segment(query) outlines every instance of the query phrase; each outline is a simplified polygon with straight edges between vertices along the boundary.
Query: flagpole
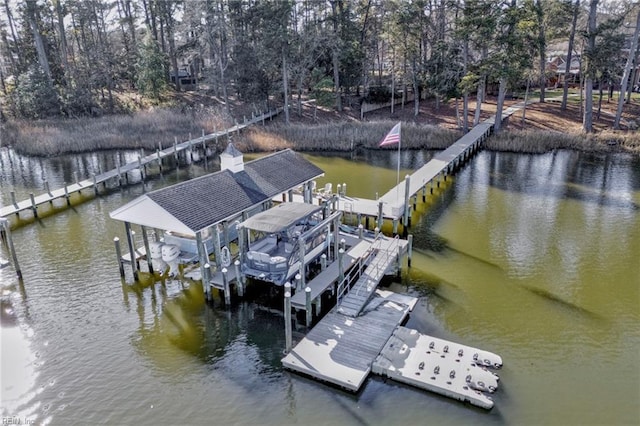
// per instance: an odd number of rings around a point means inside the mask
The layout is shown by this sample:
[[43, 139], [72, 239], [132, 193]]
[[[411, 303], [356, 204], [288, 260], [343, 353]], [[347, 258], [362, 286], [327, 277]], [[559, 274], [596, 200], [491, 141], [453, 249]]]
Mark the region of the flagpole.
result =
[[397, 180], [396, 184], [397, 190], [397, 195], [396, 204], [399, 200], [399, 182], [400, 164], [401, 144], [401, 125], [398, 130], [398, 149], [397, 170]]

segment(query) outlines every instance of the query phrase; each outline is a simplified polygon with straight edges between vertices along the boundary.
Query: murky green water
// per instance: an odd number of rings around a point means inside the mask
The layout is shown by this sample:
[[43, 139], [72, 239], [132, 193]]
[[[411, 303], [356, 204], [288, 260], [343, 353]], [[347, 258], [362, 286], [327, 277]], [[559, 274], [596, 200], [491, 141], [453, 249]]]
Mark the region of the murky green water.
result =
[[[460, 172], [447, 188], [414, 215], [415, 250], [412, 269], [392, 289], [421, 297], [407, 325], [420, 331], [497, 352], [505, 361], [495, 407], [490, 413], [372, 376], [360, 394], [352, 395], [282, 370], [279, 362], [284, 344], [283, 317], [246, 302], [229, 309], [204, 307], [198, 286], [171, 280], [151, 286], [123, 286], [118, 276], [112, 238], [124, 234], [122, 225], [108, 219], [108, 212], [143, 193], [142, 184], [117, 191], [13, 231], [25, 281], [20, 285], [11, 267], [0, 270], [2, 292], [1, 367], [2, 414], [45, 424], [448, 424], [488, 423], [531, 424], [636, 424], [640, 422], [640, 199], [640, 161], [624, 155], [599, 156], [566, 152], [535, 156], [483, 152]], [[104, 170], [116, 160], [109, 154], [27, 161], [0, 149], [0, 201], [9, 203], [9, 193], [41, 192], [44, 178], [54, 186], [74, 179], [73, 171]], [[375, 152], [346, 158], [313, 155], [308, 157], [326, 171], [326, 182], [347, 183], [349, 195], [372, 197], [396, 184], [395, 153]], [[146, 184], [146, 191], [215, 169], [216, 163], [168, 172]], [[429, 152], [403, 153], [402, 175], [430, 158]]]

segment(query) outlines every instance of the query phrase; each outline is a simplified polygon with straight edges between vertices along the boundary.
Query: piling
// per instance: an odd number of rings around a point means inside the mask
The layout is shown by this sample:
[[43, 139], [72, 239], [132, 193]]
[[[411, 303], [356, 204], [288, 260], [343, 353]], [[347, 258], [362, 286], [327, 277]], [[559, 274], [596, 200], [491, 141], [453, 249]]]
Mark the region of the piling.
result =
[[358, 236], [361, 241], [364, 237], [364, 228], [362, 224], [359, 224], [358, 227]]
[[311, 294], [311, 288], [306, 286], [305, 291], [305, 297], [306, 319], [306, 326], [309, 327], [311, 326], [312, 318]]
[[327, 267], [327, 256], [324, 252], [321, 256], [320, 261], [321, 259], [321, 271], [324, 271]]
[[146, 227], [142, 226], [141, 227], [144, 245], [146, 254], [146, 259], [149, 271], [150, 274], [154, 274], [154, 270], [152, 262], [150, 248], [147, 233]]
[[118, 237], [114, 237], [114, 242], [117, 259], [121, 278], [124, 278], [125, 276], [124, 266], [122, 260], [122, 256], [120, 244], [120, 240]]
[[405, 179], [405, 187], [404, 206], [404, 210], [403, 225], [405, 229], [409, 226], [409, 216], [410, 218], [409, 212], [410, 186], [410, 176], [406, 174]]
[[288, 281], [284, 286], [285, 288], [284, 299], [285, 297], [284, 306], [285, 328], [285, 352], [288, 353], [292, 350], [292, 335], [291, 312], [291, 285]]
[[380, 230], [380, 228], [376, 227], [374, 230], [374, 234], [375, 238], [377, 238], [379, 234]]
[[138, 167], [140, 171], [141, 179], [144, 183], [145, 177], [145, 175], [142, 164], [142, 160], [140, 156], [138, 156]]
[[234, 262], [234, 266], [236, 277], [237, 292], [239, 297], [243, 297], [244, 295], [244, 284], [240, 269], [240, 261], [236, 259]]
[[378, 229], [382, 228], [383, 220], [383, 202], [381, 201], [379, 201], [378, 206], [378, 210], [377, 227]]
[[162, 168], [163, 168], [162, 164], [162, 160], [159, 148], [156, 152], [159, 169], [159, 172], [162, 173]]
[[339, 276], [339, 280], [341, 283], [344, 279], [343, 260], [344, 255], [345, 251], [343, 248], [340, 248], [338, 252], [338, 262]]
[[210, 267], [211, 267], [209, 263], [208, 262], [204, 264], [202, 274], [202, 282], [205, 295], [205, 300], [206, 298], [207, 302], [211, 302], [212, 299], [211, 294], [211, 288], [210, 284], [211, 282], [210, 278], [211, 276]]
[[93, 175], [92, 173], [93, 186], [94, 192], [96, 196], [98, 195], [98, 191], [97, 180], [95, 173]]
[[17, 257], [13, 241], [9, 224], [7, 218], [0, 218], [0, 228], [2, 228], [4, 232], [4, 235], [6, 239], [9, 250], [13, 263], [15, 271], [19, 280], [22, 281], [22, 275], [20, 266]]
[[46, 179], [44, 182], [45, 189], [48, 195], [51, 197], [53, 196], [50, 189], [49, 183]]
[[15, 192], [13, 191], [10, 192], [11, 200], [11, 201], [13, 205], [17, 210], [18, 206], [16, 199]]
[[138, 277], [137, 264], [136, 260], [134, 247], [133, 242], [131, 227], [129, 222], [125, 222], [125, 228], [127, 236], [127, 242], [130, 253], [130, 257], [134, 279], [136, 281], [138, 281]]
[[35, 217], [37, 218], [38, 216], [37, 210], [37, 206], [35, 202], [34, 195], [33, 193], [30, 193], [30, 198], [32, 207], [31, 208]]
[[408, 262], [408, 267], [411, 268], [412, 258], [412, 252], [413, 236], [414, 235], [410, 234], [408, 236], [408, 245], [407, 250], [408, 256], [407, 254]]
[[298, 289], [302, 290], [302, 275], [299, 273], [297, 273], [294, 278], [295, 280], [295, 286], [292, 287], [293, 289], [297, 291]]
[[224, 290], [224, 294], [225, 306], [230, 306], [231, 302], [230, 288], [228, 279], [227, 275], [228, 271], [226, 268], [221, 269], [223, 281]]

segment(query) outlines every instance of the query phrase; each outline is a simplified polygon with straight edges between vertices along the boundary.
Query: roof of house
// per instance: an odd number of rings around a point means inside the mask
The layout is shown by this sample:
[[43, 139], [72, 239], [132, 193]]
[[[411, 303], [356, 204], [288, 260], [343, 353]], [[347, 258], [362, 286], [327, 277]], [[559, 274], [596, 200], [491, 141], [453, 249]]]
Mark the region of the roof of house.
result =
[[141, 225], [193, 235], [206, 228], [230, 218], [239, 213], [324, 174], [322, 170], [289, 148], [264, 157], [245, 163], [244, 170], [236, 173], [226, 170], [217, 172], [148, 193], [110, 213], [111, 218]]

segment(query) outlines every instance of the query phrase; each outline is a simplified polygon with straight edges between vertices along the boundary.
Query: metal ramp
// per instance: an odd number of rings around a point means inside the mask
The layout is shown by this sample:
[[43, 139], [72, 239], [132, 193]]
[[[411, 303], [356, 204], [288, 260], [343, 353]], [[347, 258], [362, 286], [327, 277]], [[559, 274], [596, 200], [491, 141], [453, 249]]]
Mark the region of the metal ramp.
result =
[[391, 265], [400, 254], [400, 248], [399, 239], [397, 236], [393, 239], [381, 238], [377, 239], [372, 246], [373, 258], [365, 270], [360, 276], [354, 285], [348, 291], [348, 285], [341, 283], [338, 294], [338, 305], [337, 312], [350, 317], [358, 317], [372, 296], [381, 280]]

